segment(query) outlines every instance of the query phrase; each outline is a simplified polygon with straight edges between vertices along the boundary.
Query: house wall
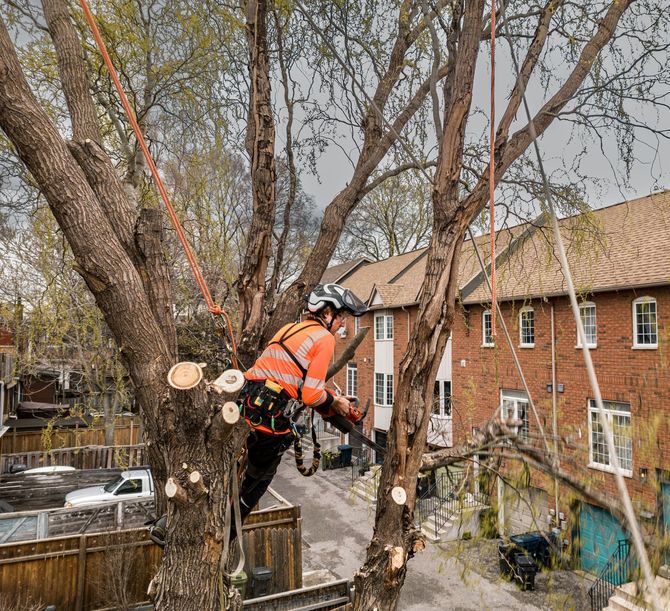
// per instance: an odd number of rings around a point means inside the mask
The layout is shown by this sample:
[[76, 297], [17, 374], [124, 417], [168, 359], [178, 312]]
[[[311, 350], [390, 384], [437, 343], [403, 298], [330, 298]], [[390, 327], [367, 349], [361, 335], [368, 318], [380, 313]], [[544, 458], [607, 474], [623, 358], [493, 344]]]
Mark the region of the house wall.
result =
[[[589, 298], [597, 307], [597, 347], [591, 351], [603, 399], [630, 403], [633, 434], [633, 473], [626, 483], [638, 511], [656, 512], [656, 469], [670, 470], [670, 430], [667, 423], [670, 389], [667, 348], [670, 313], [670, 287], [634, 291], [599, 293]], [[582, 477], [589, 486], [606, 496], [617, 495], [614, 475], [588, 466], [589, 456], [588, 399], [593, 398], [580, 349], [576, 348], [576, 328], [567, 298], [555, 298], [547, 301], [534, 300], [521, 303], [504, 303], [502, 309], [543, 427], [549, 436], [552, 431], [552, 396], [546, 385], [551, 383], [551, 305], [555, 311], [555, 323], [557, 384], [564, 384], [564, 391], [557, 394], [558, 435], [574, 444], [574, 449], [563, 448], [563, 468]], [[523, 389], [504, 336], [500, 330], [496, 348], [482, 348], [482, 305], [470, 305], [462, 310], [456, 321], [453, 337], [453, 361], [454, 433], [456, 443], [462, 442], [473, 427], [480, 427], [490, 418], [499, 403], [501, 389]], [[643, 295], [657, 298], [659, 348], [647, 350], [633, 349], [632, 300]], [[532, 305], [535, 311], [535, 348], [519, 348], [518, 312], [523, 305]], [[552, 483], [534, 474], [532, 483], [553, 492]], [[531, 411], [529, 418], [531, 436], [540, 432]], [[559, 511], [568, 512], [569, 496], [561, 495], [561, 501], [567, 505]], [[640, 476], [640, 468], [648, 469], [644, 482]]]

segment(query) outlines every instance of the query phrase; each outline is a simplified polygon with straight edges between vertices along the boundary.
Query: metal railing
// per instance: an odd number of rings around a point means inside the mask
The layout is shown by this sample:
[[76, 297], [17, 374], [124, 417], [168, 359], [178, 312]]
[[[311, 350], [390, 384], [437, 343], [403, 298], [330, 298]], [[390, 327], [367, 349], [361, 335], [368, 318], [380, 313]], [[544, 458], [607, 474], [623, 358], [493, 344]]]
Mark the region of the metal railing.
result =
[[449, 472], [435, 475], [434, 480], [428, 477], [428, 483], [422, 486], [421, 479], [418, 484], [416, 510], [420, 524], [433, 517], [435, 532], [439, 532], [456, 514], [464, 509], [480, 507], [488, 505], [488, 496], [483, 493], [469, 489], [469, 481], [464, 472]]
[[633, 558], [630, 553], [630, 544], [628, 540], [619, 540], [616, 551], [612, 555], [605, 566], [601, 571], [596, 580], [588, 590], [588, 594], [590, 598], [592, 611], [599, 611], [608, 606], [610, 597], [611, 597], [616, 587], [621, 585], [629, 581], [633, 571]]
[[[365, 446], [352, 448], [351, 475], [351, 481], [352, 485], [372, 467], [375, 465], [374, 457], [374, 453], [372, 449]], [[380, 470], [378, 470], [375, 474], [378, 483]]]

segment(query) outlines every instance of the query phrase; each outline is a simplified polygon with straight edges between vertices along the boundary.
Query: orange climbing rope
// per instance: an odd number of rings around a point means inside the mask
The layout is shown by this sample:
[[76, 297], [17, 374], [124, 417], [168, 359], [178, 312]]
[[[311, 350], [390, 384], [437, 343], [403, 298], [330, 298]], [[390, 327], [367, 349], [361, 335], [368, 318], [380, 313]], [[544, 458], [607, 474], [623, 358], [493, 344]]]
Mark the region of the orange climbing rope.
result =
[[491, 81], [490, 104], [490, 148], [489, 171], [489, 197], [490, 219], [490, 256], [491, 260], [490, 277], [492, 298], [491, 317], [491, 333], [494, 338], [496, 334], [497, 297], [496, 284], [496, 270], [495, 231], [495, 205], [494, 201], [495, 181], [495, 162], [494, 158], [495, 152], [495, 38], [496, 16], [496, 0], [492, 0], [491, 21]]
[[183, 229], [163, 183], [131, 106], [122, 86], [90, 9], [86, 0], [80, 0], [86, 19], [120, 98], [121, 103], [130, 122], [136, 138], [142, 150], [160, 195], [165, 205], [168, 215], [186, 255], [197, 283], [201, 291], [210, 313], [214, 316], [221, 316], [225, 319], [232, 348], [232, 361], [234, 366], [238, 367], [236, 354], [237, 350], [231, 322], [228, 315], [213, 299], [196, 258], [189, 244]]

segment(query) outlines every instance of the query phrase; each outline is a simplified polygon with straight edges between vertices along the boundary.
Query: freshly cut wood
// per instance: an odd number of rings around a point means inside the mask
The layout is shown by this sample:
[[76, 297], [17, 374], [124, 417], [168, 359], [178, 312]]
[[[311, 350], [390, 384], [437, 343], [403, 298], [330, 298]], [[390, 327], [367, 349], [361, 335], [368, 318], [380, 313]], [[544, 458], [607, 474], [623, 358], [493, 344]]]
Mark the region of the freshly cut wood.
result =
[[222, 407], [221, 411], [221, 415], [225, 423], [232, 425], [239, 421], [240, 415], [238, 404], [232, 401], [227, 401]]
[[220, 393], [235, 393], [241, 390], [245, 383], [245, 379], [243, 373], [236, 369], [229, 369], [225, 371], [210, 385], [214, 387], [214, 390]]
[[170, 477], [167, 481], [165, 485], [165, 492], [167, 497], [182, 505], [188, 504], [188, 496], [185, 490], [181, 486], [174, 478]]
[[391, 494], [393, 500], [396, 504], [401, 505], [405, 505], [407, 498], [406, 492], [401, 486], [397, 486], [392, 489]]
[[174, 388], [180, 390], [187, 390], [193, 388], [199, 384], [203, 377], [202, 369], [198, 364], [191, 362], [179, 362], [170, 369], [167, 378], [169, 384]]

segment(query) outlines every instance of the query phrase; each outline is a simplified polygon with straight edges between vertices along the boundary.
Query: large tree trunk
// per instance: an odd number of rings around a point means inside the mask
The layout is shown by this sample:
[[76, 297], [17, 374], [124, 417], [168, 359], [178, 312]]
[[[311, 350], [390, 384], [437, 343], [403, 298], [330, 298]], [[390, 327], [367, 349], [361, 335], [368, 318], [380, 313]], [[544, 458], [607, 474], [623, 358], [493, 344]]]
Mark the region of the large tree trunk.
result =
[[[395, 609], [406, 574], [407, 561], [425, 545], [413, 519], [417, 479], [426, 443], [434, 380], [453, 324], [456, 291], [458, 287], [458, 262], [463, 236], [471, 220], [459, 199], [459, 184], [466, 125], [472, 98], [471, 86], [477, 58], [484, 0], [469, 1], [462, 14], [455, 9], [449, 38], [458, 40], [458, 54], [450, 57], [445, 89], [444, 129], [433, 196], [434, 221], [417, 319], [412, 331], [407, 350], [400, 364], [397, 391], [387, 441], [387, 453], [382, 469], [378, 493], [374, 535], [368, 548], [365, 563], [355, 577], [356, 593], [355, 610]], [[399, 505], [390, 493], [396, 486], [405, 490], [406, 501]]]
[[[126, 200], [125, 192], [115, 192], [121, 185], [108, 180], [103, 190], [87, 181], [87, 163], [79, 163], [33, 96], [24, 77], [4, 23], [0, 21], [0, 124], [43, 193], [72, 250], [78, 270], [91, 292], [122, 352], [142, 413], [149, 460], [154, 477], [159, 507], [166, 505], [163, 489], [167, 476], [172, 477], [185, 489], [178, 502], [168, 501], [168, 540], [163, 563], [154, 583], [157, 609], [203, 610], [220, 608], [220, 599], [229, 591], [226, 583], [220, 589], [224, 532], [224, 517], [228, 504], [230, 474], [235, 472], [234, 463], [245, 437], [246, 425], [238, 425], [231, 434], [217, 410], [217, 402], [210, 399], [202, 386], [190, 391], [175, 391], [166, 382], [167, 371], [177, 360], [175, 330], [166, 302], [169, 298], [169, 273], [159, 245], [160, 235], [141, 220], [136, 227], [137, 257], [133, 258], [123, 245], [125, 233], [115, 222], [115, 206], [103, 199], [109, 195], [113, 203]], [[205, 487], [189, 489], [187, 479], [191, 470], [200, 471]], [[113, 171], [112, 162], [97, 148], [95, 161]], [[84, 160], [87, 143], [76, 143]]]

